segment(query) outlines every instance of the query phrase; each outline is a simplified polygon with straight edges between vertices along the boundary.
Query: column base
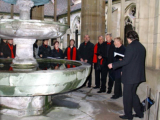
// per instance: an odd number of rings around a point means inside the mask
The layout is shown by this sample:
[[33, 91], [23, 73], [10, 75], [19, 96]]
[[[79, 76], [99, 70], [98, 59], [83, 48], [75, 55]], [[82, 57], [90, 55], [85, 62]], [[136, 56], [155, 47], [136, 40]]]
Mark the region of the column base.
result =
[[1, 105], [0, 114], [2, 114], [14, 116], [20, 117], [29, 116], [41, 115], [42, 113], [46, 111], [50, 108], [52, 107], [51, 96], [39, 96], [35, 97], [0, 97], [0, 102], [1, 100], [0, 107]]
[[14, 42], [16, 45], [16, 55], [12, 62], [12, 65], [11, 65], [13, 68], [13, 70], [19, 69], [17, 70], [23, 70], [27, 71], [34, 68], [35, 69], [38, 65], [36, 60], [33, 56], [33, 45], [36, 40], [37, 39], [26, 39], [20, 38], [16, 38], [15, 37]]

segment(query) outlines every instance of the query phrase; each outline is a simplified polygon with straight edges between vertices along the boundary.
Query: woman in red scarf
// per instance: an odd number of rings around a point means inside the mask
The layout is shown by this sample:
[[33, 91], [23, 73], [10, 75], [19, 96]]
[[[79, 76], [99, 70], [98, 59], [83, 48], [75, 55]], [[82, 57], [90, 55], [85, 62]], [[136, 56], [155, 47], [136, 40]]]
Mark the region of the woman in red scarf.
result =
[[13, 46], [13, 40], [7, 40], [7, 46], [6, 44], [4, 48], [4, 52], [3, 55], [4, 53], [4, 58], [15, 58], [16, 48], [14, 44]]
[[77, 49], [74, 45], [75, 43], [74, 39], [71, 39], [70, 42], [70, 46], [67, 47], [64, 53], [65, 59], [72, 60], [78, 60], [78, 54]]
[[[74, 39], [71, 39], [70, 42], [70, 44], [66, 49], [64, 53], [65, 59], [72, 60], [78, 60], [78, 53], [77, 49], [74, 45], [75, 43]], [[67, 64], [67, 68], [70, 68], [72, 66], [68, 65]], [[73, 67], [75, 67], [74, 65]]]

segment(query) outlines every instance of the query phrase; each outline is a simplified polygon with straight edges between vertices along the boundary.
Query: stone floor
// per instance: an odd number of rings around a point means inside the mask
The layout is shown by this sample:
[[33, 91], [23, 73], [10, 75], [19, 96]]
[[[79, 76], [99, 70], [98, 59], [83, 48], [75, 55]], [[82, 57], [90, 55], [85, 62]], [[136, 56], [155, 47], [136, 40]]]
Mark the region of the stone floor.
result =
[[[20, 118], [11, 116], [3, 115], [0, 116], [0, 120], [120, 120], [119, 115], [123, 114], [123, 111], [122, 98], [120, 98], [116, 100], [111, 100], [110, 97], [114, 94], [108, 94], [104, 93], [98, 94], [97, 92], [98, 90], [97, 89], [87, 88], [82, 88], [80, 89], [69, 93], [58, 95], [52, 96], [53, 106], [51, 109], [42, 115], [40, 116], [36, 116], [26, 117]], [[136, 118], [135, 118], [132, 120], [141, 120]]]

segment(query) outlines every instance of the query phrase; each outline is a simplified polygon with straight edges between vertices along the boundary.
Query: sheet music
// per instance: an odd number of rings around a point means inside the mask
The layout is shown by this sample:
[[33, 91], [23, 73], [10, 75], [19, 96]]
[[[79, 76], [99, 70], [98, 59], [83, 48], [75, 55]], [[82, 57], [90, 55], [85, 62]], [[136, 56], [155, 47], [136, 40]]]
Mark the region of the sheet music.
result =
[[124, 55], [116, 52], [114, 52], [114, 57], [117, 56], [124, 57]]

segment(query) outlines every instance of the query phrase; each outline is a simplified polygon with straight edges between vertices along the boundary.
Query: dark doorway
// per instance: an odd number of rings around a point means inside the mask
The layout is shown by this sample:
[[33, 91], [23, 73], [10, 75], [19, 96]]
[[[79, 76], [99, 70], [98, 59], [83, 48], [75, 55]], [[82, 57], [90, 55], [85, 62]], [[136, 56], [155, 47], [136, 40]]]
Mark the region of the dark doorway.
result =
[[75, 38], [76, 48], [78, 48], [78, 30], [76, 30], [75, 33]]
[[124, 37], [125, 35], [124, 40], [124, 46], [127, 46], [128, 44], [126, 36], [127, 32], [131, 31], [132, 29], [133, 31], [133, 28], [131, 24], [127, 24], [125, 27], [125, 33]]

